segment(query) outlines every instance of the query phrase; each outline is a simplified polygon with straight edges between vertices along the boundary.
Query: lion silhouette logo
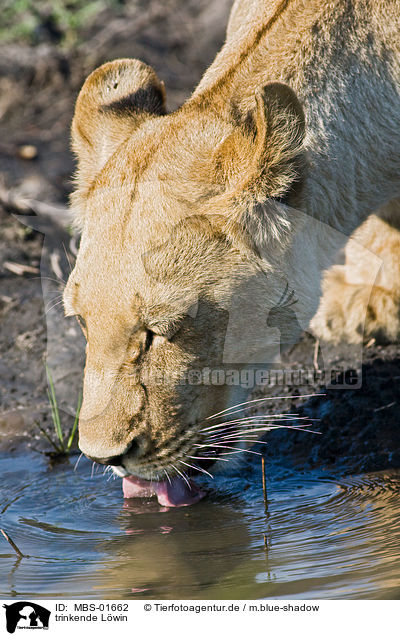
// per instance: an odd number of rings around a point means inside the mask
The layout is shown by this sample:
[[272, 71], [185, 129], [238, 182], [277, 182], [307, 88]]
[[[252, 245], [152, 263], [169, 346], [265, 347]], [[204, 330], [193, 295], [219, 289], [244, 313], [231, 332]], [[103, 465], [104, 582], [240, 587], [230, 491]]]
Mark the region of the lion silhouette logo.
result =
[[8, 633], [14, 634], [16, 628], [33, 629], [48, 629], [49, 619], [51, 612], [45, 608], [41, 606], [31, 602], [20, 601], [9, 605], [5, 604], [3, 606], [6, 611], [6, 626]]

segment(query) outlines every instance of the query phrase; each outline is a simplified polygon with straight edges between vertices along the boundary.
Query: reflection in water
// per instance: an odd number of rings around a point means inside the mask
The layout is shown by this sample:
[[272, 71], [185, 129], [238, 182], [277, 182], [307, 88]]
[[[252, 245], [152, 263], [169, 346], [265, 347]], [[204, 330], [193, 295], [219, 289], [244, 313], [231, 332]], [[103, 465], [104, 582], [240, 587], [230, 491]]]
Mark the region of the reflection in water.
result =
[[32, 557], [18, 562], [7, 543], [0, 544], [0, 597], [43, 597], [127, 599], [132, 598], [188, 599], [305, 598], [340, 598], [391, 599], [400, 597], [400, 471], [339, 479], [317, 472], [300, 473], [268, 465], [269, 509], [265, 514], [259, 465], [246, 464], [239, 474], [219, 476], [210, 484], [210, 495], [195, 506], [175, 509], [160, 508], [155, 499], [122, 501], [120, 480], [107, 480], [100, 471], [91, 476], [91, 465], [83, 460], [75, 473], [70, 465], [62, 465], [50, 471], [41, 456], [1, 458], [1, 522], [22, 551]]
[[[208, 589], [213, 589], [221, 579], [229, 580], [231, 572], [251, 557], [249, 526], [240, 511], [240, 501], [227, 503], [214, 501], [202, 502], [191, 508], [167, 511], [162, 515], [156, 510], [143, 514], [143, 505], [141, 501], [130, 500], [125, 503], [123, 513], [117, 518], [126, 538], [117, 538], [99, 546], [112, 556], [112, 566], [107, 565], [100, 574], [102, 585], [111, 590], [125, 589], [135, 592], [139, 590], [160, 598], [208, 598]], [[225, 597], [229, 599], [236, 586], [233, 579], [225, 590]]]

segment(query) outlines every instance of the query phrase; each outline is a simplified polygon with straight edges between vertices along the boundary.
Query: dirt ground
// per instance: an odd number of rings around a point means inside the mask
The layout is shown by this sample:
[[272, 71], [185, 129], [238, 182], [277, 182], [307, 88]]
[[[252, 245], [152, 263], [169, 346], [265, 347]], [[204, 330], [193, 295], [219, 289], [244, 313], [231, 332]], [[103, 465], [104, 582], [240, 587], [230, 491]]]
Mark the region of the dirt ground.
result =
[[[59, 298], [62, 284], [43, 277], [66, 279], [76, 251], [76, 239], [53, 216], [35, 217], [31, 214], [16, 217], [29, 199], [33, 210], [49, 206], [64, 219], [74, 166], [69, 147], [69, 128], [77, 93], [87, 74], [104, 61], [118, 57], [137, 57], [152, 65], [166, 85], [168, 109], [176, 109], [191, 92], [223, 41], [231, 0], [132, 0], [103, 10], [81, 31], [79, 40], [72, 47], [61, 46], [51, 29], [44, 24], [34, 44], [21, 41], [0, 44], [0, 206], [0, 448], [4, 450], [18, 449], [26, 443], [45, 450], [49, 444], [38, 431], [34, 421], [39, 421], [50, 432], [52, 428], [44, 363], [46, 358], [54, 379], [65, 426], [69, 426], [80, 389], [84, 357], [82, 339], [75, 324], [63, 319]], [[323, 346], [317, 358], [315, 340], [308, 334], [286, 354], [281, 365], [286, 369], [335, 369], [351, 375], [338, 377], [340, 382], [327, 388], [318, 373], [306, 383], [269, 386], [265, 393], [271, 396], [306, 395], [316, 392], [321, 396], [291, 400], [279, 399], [262, 406], [264, 412], [297, 412], [317, 420], [312, 425], [321, 435], [281, 431], [268, 435], [267, 454], [306, 468], [318, 466], [331, 470], [361, 472], [400, 467], [400, 357], [400, 345], [377, 346], [373, 342], [364, 348]], [[361, 386], [344, 388], [340, 383], [343, 377], [361, 381]]]

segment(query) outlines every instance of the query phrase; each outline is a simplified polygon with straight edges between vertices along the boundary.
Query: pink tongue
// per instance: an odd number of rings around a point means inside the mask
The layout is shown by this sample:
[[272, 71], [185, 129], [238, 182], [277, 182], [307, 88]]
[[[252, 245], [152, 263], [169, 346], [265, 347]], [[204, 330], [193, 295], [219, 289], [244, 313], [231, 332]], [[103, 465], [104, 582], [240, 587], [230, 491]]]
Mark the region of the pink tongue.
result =
[[123, 494], [125, 498], [144, 497], [150, 497], [156, 495], [160, 505], [171, 507], [186, 506], [197, 502], [205, 496], [205, 492], [200, 489], [194, 482], [188, 479], [189, 485], [180, 477], [171, 478], [171, 481], [166, 480], [158, 482], [152, 482], [132, 476], [123, 478]]

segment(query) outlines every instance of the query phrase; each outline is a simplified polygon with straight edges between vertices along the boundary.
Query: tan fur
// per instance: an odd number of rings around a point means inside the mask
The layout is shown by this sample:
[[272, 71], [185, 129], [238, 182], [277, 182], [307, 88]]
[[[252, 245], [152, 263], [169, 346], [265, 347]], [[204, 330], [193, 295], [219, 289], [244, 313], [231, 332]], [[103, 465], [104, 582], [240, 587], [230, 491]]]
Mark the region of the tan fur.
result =
[[[225, 45], [189, 100], [176, 113], [164, 114], [164, 89], [152, 69], [136, 60], [118, 60], [99, 67], [86, 81], [78, 98], [72, 129], [73, 146], [78, 158], [77, 186], [72, 202], [82, 234], [80, 251], [64, 295], [67, 314], [83, 316], [88, 343], [83, 402], [80, 421], [80, 448], [101, 461], [120, 455], [125, 471], [145, 477], [162, 478], [188, 456], [193, 456], [208, 416], [243, 399], [246, 391], [232, 385], [180, 384], [179, 377], [191, 370], [271, 362], [280, 345], [293, 342], [318, 309], [322, 271], [327, 270], [347, 238], [371, 212], [399, 195], [400, 141], [398, 0], [281, 1], [239, 0], [234, 4]], [[358, 291], [349, 293], [351, 282], [343, 269], [335, 269], [325, 278], [326, 295], [315, 328], [332, 338], [361, 332], [363, 306], [370, 303], [369, 335], [382, 328], [390, 338], [397, 335], [398, 260], [390, 259], [399, 246], [386, 223], [385, 232], [391, 245], [384, 253], [386, 280], [370, 301], [363, 296], [361, 281]], [[377, 217], [359, 240], [379, 250], [380, 221]], [[291, 289], [295, 312], [283, 307], [282, 321], [275, 316], [286, 289]], [[335, 297], [340, 286], [341, 304]]]
[[[345, 250], [345, 264], [333, 266], [325, 275], [323, 285], [323, 294], [318, 312], [311, 322], [312, 329], [322, 339], [334, 342], [345, 340], [352, 343], [367, 342], [373, 337], [379, 344], [398, 340], [400, 336], [400, 201], [393, 200], [368, 218], [355, 232]], [[370, 280], [370, 262], [368, 258], [360, 255], [360, 246], [364, 246], [383, 261], [374, 285], [371, 291]]]

